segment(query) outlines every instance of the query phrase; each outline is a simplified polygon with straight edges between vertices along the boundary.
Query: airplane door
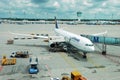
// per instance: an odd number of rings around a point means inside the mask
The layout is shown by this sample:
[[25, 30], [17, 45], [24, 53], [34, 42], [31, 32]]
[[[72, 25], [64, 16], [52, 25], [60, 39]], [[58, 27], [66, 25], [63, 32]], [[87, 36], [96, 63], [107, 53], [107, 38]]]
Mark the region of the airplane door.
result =
[[68, 44], [70, 40], [68, 37], [65, 37], [65, 40]]

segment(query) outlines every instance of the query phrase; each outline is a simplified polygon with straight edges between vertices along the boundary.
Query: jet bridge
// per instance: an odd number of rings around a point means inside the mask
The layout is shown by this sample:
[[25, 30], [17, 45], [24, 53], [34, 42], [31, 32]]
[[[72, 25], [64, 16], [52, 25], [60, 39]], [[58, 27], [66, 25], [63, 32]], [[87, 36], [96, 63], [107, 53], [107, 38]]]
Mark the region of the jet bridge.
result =
[[110, 37], [103, 36], [99, 36], [87, 35], [82, 35], [84, 34], [80, 35], [89, 39], [94, 43], [100, 43], [108, 45], [113, 45], [120, 46], [120, 38]]
[[102, 54], [106, 54], [106, 45], [111, 45], [120, 46], [120, 38], [111, 37], [101, 36], [87, 35], [82, 34], [80, 35], [89, 39], [94, 43], [98, 43], [103, 44], [102, 50]]

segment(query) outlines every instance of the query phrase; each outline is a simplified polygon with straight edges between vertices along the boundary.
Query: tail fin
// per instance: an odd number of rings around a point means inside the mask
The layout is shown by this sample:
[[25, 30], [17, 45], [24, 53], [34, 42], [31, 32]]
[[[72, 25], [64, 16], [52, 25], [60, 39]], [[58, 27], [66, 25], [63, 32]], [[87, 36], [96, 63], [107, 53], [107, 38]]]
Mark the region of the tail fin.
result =
[[57, 23], [56, 16], [55, 19], [55, 26], [57, 30], [59, 28]]

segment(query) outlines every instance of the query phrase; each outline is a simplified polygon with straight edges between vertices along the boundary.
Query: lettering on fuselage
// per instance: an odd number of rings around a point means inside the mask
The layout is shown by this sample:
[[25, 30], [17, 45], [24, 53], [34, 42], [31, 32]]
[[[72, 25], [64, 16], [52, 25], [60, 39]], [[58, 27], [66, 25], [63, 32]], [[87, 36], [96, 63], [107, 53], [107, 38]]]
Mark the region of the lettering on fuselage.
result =
[[81, 40], [75, 37], [72, 37], [71, 40], [74, 40], [78, 42]]
[[99, 37], [95, 36], [93, 38], [93, 42], [99, 42]]

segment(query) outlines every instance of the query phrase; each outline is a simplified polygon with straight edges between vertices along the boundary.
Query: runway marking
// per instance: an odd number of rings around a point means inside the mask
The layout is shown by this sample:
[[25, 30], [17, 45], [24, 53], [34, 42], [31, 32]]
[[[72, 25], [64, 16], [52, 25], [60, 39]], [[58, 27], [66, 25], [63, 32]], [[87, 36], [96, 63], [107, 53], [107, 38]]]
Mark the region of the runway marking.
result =
[[2, 71], [3, 67], [3, 66], [0, 65], [0, 71]]
[[47, 64], [45, 66], [47, 69], [49, 73], [49, 76], [52, 77], [52, 74]]
[[94, 61], [93, 59], [89, 57], [89, 56], [88, 54], [88, 58], [87, 58], [89, 62], [93, 64], [96, 68], [97, 69], [105, 70], [105, 68], [99, 68], [101, 65], [96, 62], [95, 63], [95, 59]]
[[71, 60], [68, 58], [67, 58], [65, 53], [60, 53], [60, 54], [63, 58], [74, 70], [78, 70], [74, 63], [71, 61], [73, 60]]
[[53, 56], [40, 56], [40, 58], [39, 56], [40, 60], [51, 60], [49, 59]]
[[111, 79], [112, 80], [118, 80], [119, 79], [120, 80], [120, 77], [116, 77]]
[[[117, 64], [120, 65], [120, 60], [117, 59], [120, 59], [120, 56], [111, 55], [107, 55], [105, 56], [104, 57]], [[114, 60], [114, 58], [115, 58], [115, 59]]]
[[[95, 60], [94, 62], [92, 58], [88, 57], [87, 57], [88, 61], [93, 64], [93, 65], [97, 67], [98, 66], [100, 65], [98, 64], [96, 64]], [[90, 55], [86, 55], [88, 56]]]

